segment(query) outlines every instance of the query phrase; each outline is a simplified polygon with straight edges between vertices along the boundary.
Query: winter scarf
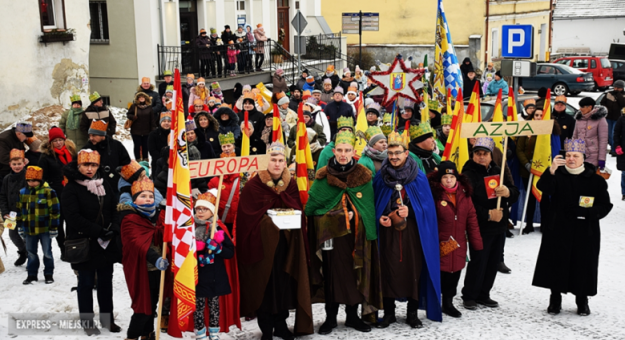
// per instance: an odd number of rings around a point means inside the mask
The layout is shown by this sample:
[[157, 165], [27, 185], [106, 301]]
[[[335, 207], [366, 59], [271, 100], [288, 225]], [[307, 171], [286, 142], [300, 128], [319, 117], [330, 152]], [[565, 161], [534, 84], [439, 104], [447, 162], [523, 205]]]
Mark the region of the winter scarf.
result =
[[59, 149], [60, 148], [53, 148], [53, 149], [63, 164], [66, 165], [72, 161], [72, 156], [68, 149], [67, 149], [65, 145], [63, 145], [63, 147]]
[[66, 122], [66, 129], [69, 130], [77, 130], [79, 127], [79, 123], [80, 115], [85, 111], [81, 108], [73, 108], [69, 110], [69, 111]]
[[373, 148], [368, 145], [366, 145], [364, 149], [364, 154], [373, 160], [374, 160], [382, 162], [383, 160], [387, 158], [387, 150], [382, 151], [382, 152]]
[[575, 169], [569, 168], [569, 167], [565, 165], [565, 170], [566, 168], [567, 172], [573, 175], [578, 175], [584, 172], [585, 171], [585, 167], [583, 163], [581, 166]]
[[405, 164], [401, 168], [397, 169], [393, 167], [390, 163], [388, 159], [384, 160], [381, 167], [380, 172], [385, 183], [389, 187], [394, 188], [398, 183], [404, 186], [408, 183], [414, 181], [418, 174], [419, 170], [417, 163], [411, 158], [407, 157]]
[[102, 197], [106, 195], [106, 193], [103, 184], [103, 178], [99, 178], [101, 179], [92, 179], [80, 180], [76, 180], [77, 183], [86, 187], [87, 187], [88, 191], [94, 194], [99, 197]]
[[458, 188], [458, 182], [456, 182], [456, 184], [453, 188], [449, 188], [445, 187], [442, 183], [440, 184], [443, 189], [448, 193], [451, 194], [456, 192]]
[[205, 85], [204, 87], [200, 89], [199, 86], [195, 88], [196, 95], [199, 96], [202, 101], [205, 102], [206, 98], [210, 97], [210, 93], [207, 87]]
[[136, 211], [149, 218], [150, 218], [154, 217], [156, 210], [156, 203], [142, 205], [138, 205], [133, 202], [129, 204], [136, 210]]
[[340, 164], [336, 159], [336, 157], [333, 157], [329, 160], [328, 165], [329, 170], [328, 168], [329, 173], [339, 178], [340, 179], [347, 176], [353, 169], [356, 163], [352, 158], [348, 164], [344, 165]]

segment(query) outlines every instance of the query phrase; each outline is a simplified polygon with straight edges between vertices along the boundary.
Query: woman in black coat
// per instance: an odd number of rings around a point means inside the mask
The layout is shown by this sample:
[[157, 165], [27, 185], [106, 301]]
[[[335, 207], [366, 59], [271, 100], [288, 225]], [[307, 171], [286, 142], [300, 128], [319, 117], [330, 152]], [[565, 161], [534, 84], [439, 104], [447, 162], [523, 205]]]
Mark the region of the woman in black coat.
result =
[[150, 133], [148, 137], [148, 146], [149, 154], [152, 159], [150, 167], [154, 169], [157, 161], [160, 156], [161, 149], [166, 146], [168, 146], [169, 140], [169, 136], [171, 125], [171, 117], [161, 114], [160, 122], [159, 123], [159, 127]]
[[[96, 283], [97, 275], [97, 293], [100, 318], [104, 326], [108, 328], [113, 332], [120, 332], [121, 328], [114, 323], [113, 314], [113, 263], [121, 261], [121, 246], [118, 239], [120, 234], [119, 226], [116, 222], [117, 212], [116, 196], [107, 181], [103, 181], [102, 174], [99, 168], [100, 158], [98, 152], [84, 149], [77, 155], [77, 161], [73, 161], [64, 167], [64, 173], [69, 182], [65, 187], [62, 195], [61, 206], [66, 222], [67, 242], [74, 240], [89, 239], [89, 245], [88, 258], [72, 263], [72, 269], [78, 272], [78, 285], [77, 290], [79, 311], [84, 330], [88, 335], [100, 333], [93, 321], [93, 289]], [[106, 248], [100, 245], [99, 241], [108, 242]], [[68, 252], [69, 260], [73, 260]]]
[[613, 143], [617, 157], [617, 168], [621, 173], [621, 186], [622, 200], [625, 201], [625, 141], [625, 114], [622, 114], [617, 121], [614, 128], [613, 135]]
[[549, 289], [551, 293], [548, 314], [558, 314], [561, 309], [562, 293], [571, 293], [576, 296], [577, 313], [584, 316], [590, 314], [587, 296], [596, 296], [600, 245], [600, 227], [599, 220], [607, 216], [612, 208], [606, 182], [604, 178], [596, 174], [596, 169], [592, 164], [584, 162], [585, 145], [582, 140], [567, 140], [565, 143], [566, 159], [559, 155], [554, 158], [551, 167], [544, 172], [537, 183], [537, 188], [545, 195], [550, 195], [553, 208], [549, 228], [544, 230], [532, 285]]
[[218, 155], [221, 153], [221, 149], [219, 141], [219, 124], [216, 118], [210, 114], [204, 111], [203, 111], [196, 114], [194, 118], [197, 127], [196, 129], [196, 133], [198, 136], [198, 140], [202, 139], [210, 143], [212, 147], [214, 152]]

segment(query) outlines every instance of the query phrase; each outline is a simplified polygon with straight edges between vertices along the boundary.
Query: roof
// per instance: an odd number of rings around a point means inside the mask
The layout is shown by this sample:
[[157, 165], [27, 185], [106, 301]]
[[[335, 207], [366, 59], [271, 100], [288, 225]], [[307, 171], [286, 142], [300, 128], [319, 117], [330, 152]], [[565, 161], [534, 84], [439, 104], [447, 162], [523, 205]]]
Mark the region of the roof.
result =
[[575, 19], [604, 18], [625, 17], [625, 1], [621, 0], [557, 0], [554, 11], [553, 18], [554, 20]]

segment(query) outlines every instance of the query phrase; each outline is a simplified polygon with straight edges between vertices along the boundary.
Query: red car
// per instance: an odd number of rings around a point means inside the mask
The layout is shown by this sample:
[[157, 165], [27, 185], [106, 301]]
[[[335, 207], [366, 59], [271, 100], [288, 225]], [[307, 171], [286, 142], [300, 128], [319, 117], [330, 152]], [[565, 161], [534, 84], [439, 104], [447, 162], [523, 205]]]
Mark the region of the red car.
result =
[[570, 57], [566, 57], [555, 60], [554, 63], [566, 65], [578, 69], [583, 72], [589, 72], [593, 74], [595, 85], [595, 90], [605, 91], [608, 87], [612, 85], [614, 80], [613, 75], [613, 70], [611, 62], [607, 57], [585, 56], [574, 56]]

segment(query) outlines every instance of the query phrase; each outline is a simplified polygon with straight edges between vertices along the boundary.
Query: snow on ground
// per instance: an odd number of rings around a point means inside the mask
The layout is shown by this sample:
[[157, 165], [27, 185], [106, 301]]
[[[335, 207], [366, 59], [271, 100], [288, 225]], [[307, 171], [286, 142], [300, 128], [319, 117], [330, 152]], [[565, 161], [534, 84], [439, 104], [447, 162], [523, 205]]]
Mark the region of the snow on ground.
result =
[[[473, 312], [457, 307], [464, 315], [458, 320], [444, 316], [442, 324], [426, 320], [423, 310], [419, 315], [424, 324], [424, 329], [412, 330], [405, 323], [406, 303], [399, 303], [397, 313], [399, 322], [384, 330], [373, 329], [371, 333], [361, 333], [343, 326], [345, 315], [342, 307], [339, 316], [339, 327], [328, 336], [312, 335], [299, 338], [309, 340], [334, 339], [408, 339], [422, 336], [434, 339], [541, 339], [625, 339], [625, 331], [622, 326], [625, 313], [623, 301], [625, 274], [620, 256], [625, 253], [625, 231], [622, 227], [622, 222], [625, 218], [625, 202], [621, 201], [620, 174], [617, 170], [608, 181], [614, 209], [601, 223], [603, 236], [602, 241], [599, 274], [598, 295], [590, 298], [589, 304], [592, 314], [586, 317], [577, 316], [574, 296], [568, 295], [563, 298], [563, 312], [559, 315], [553, 316], [546, 313], [550, 291], [531, 286], [534, 268], [541, 237], [540, 231], [506, 240], [505, 261], [512, 270], [511, 274], [498, 274], [491, 296], [500, 303], [500, 307], [495, 309], [483, 307]], [[77, 298], [70, 288], [76, 285], [76, 278], [69, 265], [58, 260], [59, 252], [57, 245], [53, 241], [53, 251], [55, 258], [55, 283], [47, 286], [41, 281], [26, 287], [21, 282], [27, 277], [25, 266], [15, 268], [16, 250], [5, 232], [4, 237], [8, 247], [8, 255], [0, 254], [7, 271], [0, 275], [0, 339], [14, 338], [8, 333], [9, 313], [71, 313], [77, 318]], [[124, 331], [119, 334], [102, 334], [96, 339], [124, 339], [132, 313], [131, 304], [124, 278], [122, 265], [117, 264], [115, 268], [114, 281], [114, 296], [116, 321]], [[243, 321], [242, 331], [234, 328], [229, 334], [222, 334], [221, 339], [259, 339], [261, 334], [255, 321]], [[80, 331], [62, 336], [33, 336], [17, 335], [17, 339], [61, 339], [65, 340], [86, 339]], [[323, 323], [325, 316], [323, 305], [313, 305], [315, 331]], [[608, 167], [616, 169], [616, 159], [608, 156]], [[575, 105], [583, 96], [568, 99]], [[292, 313], [287, 323], [293, 327], [294, 318]], [[185, 339], [195, 339], [192, 333], [185, 333]], [[455, 303], [461, 307], [460, 295], [455, 297]], [[129, 150], [133, 145], [129, 140], [124, 143]], [[463, 285], [463, 277], [458, 286], [458, 293]], [[173, 339], [165, 334], [161, 339]]]

